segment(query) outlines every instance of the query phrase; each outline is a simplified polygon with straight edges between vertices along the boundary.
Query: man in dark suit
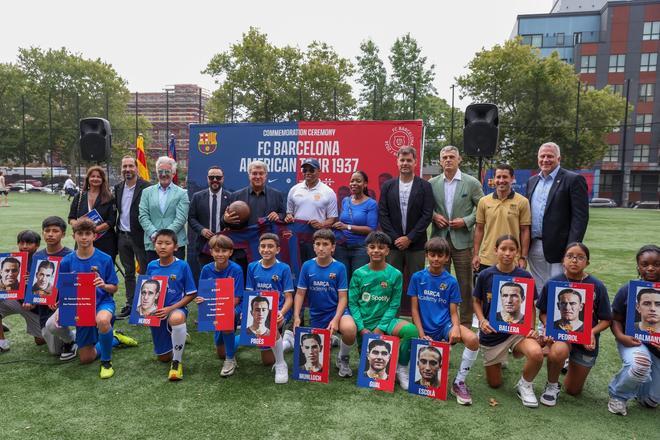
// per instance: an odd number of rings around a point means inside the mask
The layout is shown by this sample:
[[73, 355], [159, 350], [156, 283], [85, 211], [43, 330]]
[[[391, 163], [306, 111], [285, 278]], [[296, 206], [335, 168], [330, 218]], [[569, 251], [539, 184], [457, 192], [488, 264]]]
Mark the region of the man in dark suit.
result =
[[224, 176], [223, 170], [217, 166], [213, 166], [208, 169], [207, 177], [209, 187], [194, 194], [191, 200], [188, 217], [188, 225], [194, 230], [197, 235], [196, 241], [197, 257], [199, 264], [199, 269], [213, 260], [208, 249], [204, 249], [210, 238], [222, 230], [221, 224], [223, 215], [229, 203], [230, 193], [223, 188]]
[[406, 268], [409, 275], [423, 269], [425, 261], [424, 246], [427, 240], [427, 229], [432, 220], [433, 208], [435, 203], [431, 186], [428, 182], [414, 174], [416, 163], [416, 151], [411, 147], [402, 147], [397, 153], [397, 162], [399, 170], [399, 176], [384, 183], [381, 189], [379, 204], [379, 221], [382, 229], [392, 240], [393, 244], [392, 248], [387, 261], [404, 274]]
[[537, 286], [542, 287], [550, 277], [562, 274], [563, 269], [561, 264], [566, 246], [572, 242], [581, 242], [586, 232], [589, 216], [587, 183], [583, 176], [560, 167], [560, 147], [551, 141], [540, 146], [538, 153], [539, 174], [527, 180], [527, 196], [530, 201], [532, 221], [531, 228], [531, 242], [528, 256], [530, 269]]
[[118, 215], [116, 226], [118, 241], [118, 253], [124, 272], [127, 302], [118, 315], [117, 319], [123, 319], [130, 315], [133, 301], [136, 283], [136, 270], [135, 263], [137, 259], [139, 274], [144, 274], [148, 263], [144, 246], [144, 231], [139, 221], [139, 208], [142, 191], [151, 184], [137, 175], [137, 162], [135, 158], [127, 155], [122, 158], [121, 170], [124, 181], [114, 186], [115, 199]]
[[[242, 223], [240, 222], [236, 213], [229, 211], [225, 211], [222, 221], [222, 225], [233, 229], [237, 229], [256, 224], [259, 218], [265, 218], [270, 221], [283, 221], [286, 214], [286, 206], [284, 194], [276, 189], [266, 185], [268, 173], [268, 168], [265, 162], [256, 160], [251, 162], [248, 166], [248, 171], [249, 185], [231, 194], [230, 199], [230, 204], [239, 200], [244, 202], [250, 207], [250, 215], [247, 221]], [[235, 249], [231, 259], [241, 266], [244, 274], [247, 274], [247, 255], [243, 249]]]

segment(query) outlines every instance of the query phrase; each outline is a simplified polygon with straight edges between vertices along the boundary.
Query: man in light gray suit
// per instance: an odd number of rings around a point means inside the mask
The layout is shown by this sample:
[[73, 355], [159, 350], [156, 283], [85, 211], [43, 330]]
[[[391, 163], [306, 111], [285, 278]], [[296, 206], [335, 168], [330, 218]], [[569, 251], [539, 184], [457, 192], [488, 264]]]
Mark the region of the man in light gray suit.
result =
[[471, 327], [473, 311], [472, 304], [472, 263], [473, 229], [476, 217], [476, 208], [479, 201], [484, 195], [480, 182], [476, 179], [460, 171], [459, 166], [462, 160], [458, 149], [453, 146], [445, 146], [440, 153], [440, 162], [444, 173], [430, 180], [435, 202], [432, 225], [432, 236], [438, 236], [446, 239], [450, 245], [451, 257], [446, 270], [450, 270], [451, 262], [453, 261], [455, 273], [460, 286], [462, 301], [460, 307], [460, 314], [461, 324]]

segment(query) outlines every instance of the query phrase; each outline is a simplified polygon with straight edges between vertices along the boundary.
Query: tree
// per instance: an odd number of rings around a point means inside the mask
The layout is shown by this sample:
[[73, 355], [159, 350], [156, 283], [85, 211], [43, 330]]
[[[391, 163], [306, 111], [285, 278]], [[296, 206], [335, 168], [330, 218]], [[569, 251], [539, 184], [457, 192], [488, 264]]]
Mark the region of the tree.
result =
[[10, 162], [22, 157], [22, 101], [21, 97], [27, 88], [26, 77], [22, 71], [15, 65], [11, 64], [0, 64], [0, 162]]
[[421, 54], [421, 48], [409, 33], [396, 39], [390, 51], [389, 59], [392, 69], [390, 84], [390, 92], [394, 97], [396, 104], [395, 114], [397, 118], [404, 119], [413, 118], [413, 101], [437, 93], [432, 83], [435, 77], [434, 71], [435, 65], [427, 66], [427, 58]]
[[393, 113], [392, 100], [387, 79], [387, 72], [383, 62], [380, 58], [379, 49], [372, 40], [365, 40], [360, 45], [361, 54], [356, 57], [357, 63], [357, 71], [358, 75], [356, 80], [362, 87], [359, 94], [358, 118], [362, 119], [387, 119]]
[[469, 96], [476, 102], [491, 102], [499, 107], [500, 141], [497, 159], [508, 161], [518, 168], [536, 168], [536, 153], [539, 145], [547, 141], [556, 142], [562, 149], [562, 164], [570, 168], [590, 166], [602, 157], [606, 150], [605, 135], [621, 122], [624, 112], [625, 100], [607, 90], [587, 90], [581, 92], [579, 118], [578, 143], [575, 142], [576, 107], [579, 79], [572, 66], [561, 60], [556, 52], [546, 58], [541, 57], [538, 49], [525, 45], [518, 39], [478, 52], [468, 65], [469, 73], [456, 79], [462, 94]]
[[341, 57], [326, 43], [312, 42], [305, 52], [290, 46], [279, 48], [269, 42], [266, 35], [252, 26], [239, 43], [234, 44], [226, 51], [215, 54], [203, 72], [214, 77], [220, 86], [213, 94], [208, 104], [207, 110], [212, 121], [223, 122], [233, 119], [239, 121], [282, 121], [298, 119], [330, 119], [334, 117], [335, 89], [337, 94], [338, 117], [348, 117], [353, 110], [355, 103], [348, 80], [354, 70], [349, 60]]
[[[117, 145], [134, 142], [134, 132], [126, 127], [133, 127], [133, 116], [126, 114], [126, 104], [130, 98], [125, 80], [120, 77], [111, 65], [99, 59], [91, 60], [70, 52], [66, 48], [45, 50], [35, 47], [27, 49], [19, 49], [17, 64], [1, 64], [2, 85], [7, 77], [13, 78], [12, 93], [0, 106], [0, 126], [11, 127], [14, 132], [19, 131], [23, 120], [22, 109], [22, 99], [24, 99], [26, 114], [25, 121], [28, 161], [46, 162], [52, 144], [53, 158], [64, 163], [73, 164], [77, 163], [78, 119], [93, 116], [107, 117], [113, 126], [113, 142]], [[0, 144], [11, 143], [15, 147], [1, 150], [0, 160], [23, 162], [22, 149], [17, 139], [2, 137]], [[49, 130], [49, 119], [52, 119], [52, 130]], [[148, 127], [146, 121], [142, 120], [142, 127]]]

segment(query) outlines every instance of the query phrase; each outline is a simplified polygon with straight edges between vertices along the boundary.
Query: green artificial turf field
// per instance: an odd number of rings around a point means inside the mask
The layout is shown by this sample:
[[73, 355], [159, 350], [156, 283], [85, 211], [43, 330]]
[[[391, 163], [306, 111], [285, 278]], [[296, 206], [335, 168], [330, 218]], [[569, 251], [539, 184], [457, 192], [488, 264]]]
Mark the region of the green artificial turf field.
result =
[[[219, 377], [220, 361], [216, 358], [211, 334], [197, 333], [193, 325], [197, 309], [193, 304], [188, 322], [192, 340], [184, 352], [184, 381], [170, 384], [166, 379], [168, 366], [155, 361], [148, 330], [131, 326], [125, 321], [118, 321], [116, 327], [139, 340], [138, 348], [115, 350], [113, 357], [115, 377], [102, 382], [98, 377], [98, 363], [82, 366], [75, 362], [63, 363], [48, 354], [45, 346], [37, 347], [26, 333], [21, 317], [12, 316], [4, 320], [13, 330], [7, 335], [12, 344], [10, 352], [0, 355], [0, 397], [3, 407], [0, 423], [0, 439], [74, 439], [275, 438], [373, 438], [550, 439], [571, 438], [659, 439], [660, 433], [659, 412], [630, 403], [627, 417], [614, 416], [607, 411], [607, 384], [621, 365], [611, 332], [605, 331], [599, 357], [581, 397], [575, 398], [562, 394], [556, 408], [524, 409], [513, 389], [523, 361], [511, 360], [504, 374], [504, 387], [494, 391], [486, 386], [480, 357], [468, 378], [474, 402], [471, 407], [461, 407], [452, 399], [442, 402], [411, 395], [397, 387], [394, 394], [366, 390], [355, 387], [355, 379], [340, 379], [333, 368], [329, 385], [291, 382], [285, 385], [274, 385], [272, 371], [261, 366], [257, 349], [241, 348], [237, 356], [239, 367], [235, 376], [225, 380]], [[591, 248], [592, 261], [589, 271], [605, 282], [612, 297], [620, 285], [636, 275], [634, 256], [641, 244], [657, 242], [660, 235], [660, 212], [622, 209], [593, 209], [585, 243]], [[70, 204], [56, 195], [11, 193], [10, 208], [0, 208], [0, 252], [14, 251], [16, 234], [23, 229], [40, 230], [41, 219], [55, 213], [66, 218]], [[450, 377], [455, 374], [462, 350], [459, 345], [452, 355]], [[545, 365], [534, 384], [537, 395], [541, 392], [546, 378]], [[124, 287], [122, 283], [117, 298], [118, 307], [124, 303]], [[357, 352], [352, 353], [351, 366], [357, 370]], [[488, 404], [492, 397], [499, 403], [495, 407]], [[291, 367], [292, 353], [287, 353], [287, 361]], [[72, 246], [70, 233], [64, 243]]]

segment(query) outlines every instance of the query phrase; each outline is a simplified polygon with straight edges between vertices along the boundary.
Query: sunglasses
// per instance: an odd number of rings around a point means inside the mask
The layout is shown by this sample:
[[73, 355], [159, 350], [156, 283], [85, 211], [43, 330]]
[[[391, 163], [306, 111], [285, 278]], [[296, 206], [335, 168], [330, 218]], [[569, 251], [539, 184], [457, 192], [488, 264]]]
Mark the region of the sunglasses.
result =
[[207, 176], [208, 180], [211, 181], [219, 181], [223, 180], [224, 176], [217, 176], [213, 175], [215, 176]]

